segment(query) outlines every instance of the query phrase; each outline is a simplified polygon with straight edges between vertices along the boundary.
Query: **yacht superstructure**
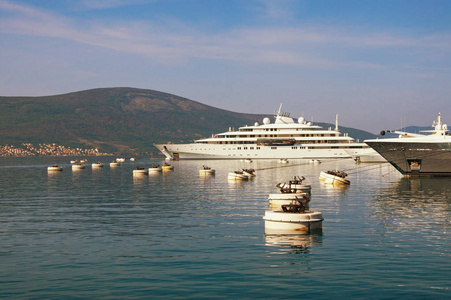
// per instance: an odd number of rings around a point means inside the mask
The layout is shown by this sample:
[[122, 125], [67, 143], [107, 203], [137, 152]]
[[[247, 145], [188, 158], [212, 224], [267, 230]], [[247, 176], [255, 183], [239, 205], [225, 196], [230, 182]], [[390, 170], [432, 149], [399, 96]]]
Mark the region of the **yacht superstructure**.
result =
[[[451, 176], [451, 137], [448, 132], [448, 126], [442, 123], [441, 113], [439, 113], [437, 119], [433, 124], [433, 130], [421, 131], [430, 133], [429, 135], [403, 132], [397, 131], [387, 131], [398, 134], [399, 137], [393, 138], [365, 140], [365, 142], [382, 156], [400, 172], [404, 175], [409, 176], [417, 176], [421, 175], [434, 176]], [[380, 134], [385, 135], [384, 130]]]
[[279, 159], [284, 158], [288, 159], [305, 158], [352, 158], [345, 150], [352, 149], [356, 151], [369, 148], [366, 144], [354, 142], [354, 139], [346, 134], [341, 135], [338, 129], [338, 117], [337, 115], [335, 128], [326, 129], [308, 122], [302, 116], [296, 121], [287, 113], [281, 112], [282, 104], [275, 114], [275, 120], [273, 124], [268, 117], [263, 119], [263, 124], [256, 123], [252, 126], [240, 127], [237, 131], [229, 127], [229, 131], [217, 134], [209, 138], [200, 139], [188, 144], [158, 144], [154, 145], [169, 159], [243, 159], [247, 158], [256, 159]]

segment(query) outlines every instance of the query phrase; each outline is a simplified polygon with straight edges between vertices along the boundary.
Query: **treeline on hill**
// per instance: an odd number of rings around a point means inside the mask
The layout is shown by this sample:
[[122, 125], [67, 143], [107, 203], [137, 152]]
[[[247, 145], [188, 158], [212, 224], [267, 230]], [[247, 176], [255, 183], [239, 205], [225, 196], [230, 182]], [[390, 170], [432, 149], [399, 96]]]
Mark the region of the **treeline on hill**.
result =
[[[263, 121], [263, 115], [243, 114], [224, 110], [205, 105], [185, 98], [157, 91], [131, 88], [101, 88], [60, 95], [39, 97], [0, 97], [0, 145], [29, 143], [55, 143], [71, 147], [79, 147], [98, 148], [105, 152], [118, 153], [142, 153], [157, 152], [152, 143], [169, 142], [189, 142], [215, 133], [227, 131], [229, 127], [238, 127]], [[362, 141], [367, 138], [375, 138], [373, 134], [356, 129], [340, 127], [342, 133], [347, 132], [351, 136]], [[317, 123], [326, 128], [334, 125], [322, 123]]]

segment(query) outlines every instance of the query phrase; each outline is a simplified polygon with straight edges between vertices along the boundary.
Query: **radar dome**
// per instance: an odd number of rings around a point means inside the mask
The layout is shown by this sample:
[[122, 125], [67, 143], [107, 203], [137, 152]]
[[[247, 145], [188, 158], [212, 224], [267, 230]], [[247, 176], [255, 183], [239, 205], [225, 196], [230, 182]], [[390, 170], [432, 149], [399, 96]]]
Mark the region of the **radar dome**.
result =
[[255, 122], [254, 126], [259, 126], [259, 123], [257, 122]]
[[270, 119], [266, 117], [263, 119], [263, 124], [266, 124], [264, 125], [270, 124]]
[[303, 124], [305, 120], [304, 117], [299, 117], [298, 119], [298, 123], [301, 124]]

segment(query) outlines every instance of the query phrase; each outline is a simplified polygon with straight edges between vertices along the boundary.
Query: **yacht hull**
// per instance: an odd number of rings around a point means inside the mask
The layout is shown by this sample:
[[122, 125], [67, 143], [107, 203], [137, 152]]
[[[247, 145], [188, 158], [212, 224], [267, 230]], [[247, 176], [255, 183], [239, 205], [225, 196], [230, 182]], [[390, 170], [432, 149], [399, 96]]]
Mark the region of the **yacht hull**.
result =
[[385, 163], [387, 162], [385, 158], [384, 158], [372, 148], [367, 148], [365, 149], [352, 149], [346, 150], [346, 154], [347, 153], [358, 163]]
[[[335, 148], [321, 146], [318, 147], [298, 145], [284, 146], [264, 146], [255, 144], [237, 145], [223, 145], [193, 143], [191, 144], [155, 144], [155, 146], [165, 155], [167, 159], [195, 159], [199, 160], [206, 159], [243, 159], [247, 158], [256, 159], [307, 159], [330, 158], [352, 158], [345, 150], [350, 146], [348, 145]], [[354, 149], [357, 151], [361, 149]]]
[[449, 140], [442, 142], [404, 142], [377, 140], [367, 141], [365, 142], [381, 155], [402, 174], [408, 176], [451, 176], [451, 143]]

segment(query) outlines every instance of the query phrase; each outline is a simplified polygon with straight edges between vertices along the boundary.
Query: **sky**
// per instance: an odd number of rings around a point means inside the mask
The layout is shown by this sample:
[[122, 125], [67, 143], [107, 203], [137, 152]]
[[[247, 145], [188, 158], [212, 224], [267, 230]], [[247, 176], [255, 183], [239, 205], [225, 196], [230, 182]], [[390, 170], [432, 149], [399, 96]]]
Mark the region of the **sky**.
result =
[[167, 92], [218, 108], [239, 112], [271, 115], [283, 103], [282, 111], [290, 112], [292, 117], [322, 122], [335, 123], [335, 115], [339, 114], [339, 124], [376, 133], [383, 129], [398, 129], [404, 126], [430, 126], [440, 111], [445, 123], [451, 123], [451, 1], [445, 0], [365, 0], [152, 0], [0, 0], [0, 96], [46, 96], [106, 87], [133, 87]]

